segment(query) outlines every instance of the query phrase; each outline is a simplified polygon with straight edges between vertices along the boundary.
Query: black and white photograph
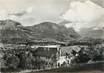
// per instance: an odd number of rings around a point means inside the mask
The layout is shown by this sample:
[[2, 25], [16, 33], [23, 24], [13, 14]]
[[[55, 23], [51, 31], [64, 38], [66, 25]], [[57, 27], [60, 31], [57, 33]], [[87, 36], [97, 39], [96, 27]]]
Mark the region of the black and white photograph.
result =
[[0, 73], [67, 73], [104, 73], [104, 0], [0, 0]]

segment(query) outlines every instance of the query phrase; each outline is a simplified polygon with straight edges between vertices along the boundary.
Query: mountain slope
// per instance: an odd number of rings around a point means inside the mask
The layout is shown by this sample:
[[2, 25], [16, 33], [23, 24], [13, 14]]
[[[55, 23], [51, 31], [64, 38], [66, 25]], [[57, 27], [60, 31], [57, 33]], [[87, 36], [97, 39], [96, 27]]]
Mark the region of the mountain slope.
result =
[[[44, 22], [42, 23], [41, 23], [32, 27], [27, 27], [27, 29], [29, 29], [33, 31], [34, 33], [34, 37], [37, 39], [52, 39], [60, 41], [64, 41], [76, 39], [78, 37], [75, 38], [74, 36], [77, 36], [75, 35], [80, 36], [74, 31], [75, 30], [71, 28], [67, 29], [65, 26], [56, 24], [51, 22]], [[73, 35], [73, 36], [69, 36], [72, 35]]]
[[82, 35], [84, 37], [86, 37], [98, 39], [104, 39], [104, 29], [99, 29], [95, 30], [91, 28], [87, 28], [85, 29], [85, 28], [80, 31], [80, 35]]
[[24, 44], [27, 39], [28, 41], [28, 33], [23, 30], [24, 27], [19, 23], [15, 21], [9, 20], [3, 20], [5, 21], [0, 21], [0, 41], [4, 43], [17, 43], [22, 41]]
[[4, 21], [0, 21], [0, 41], [4, 43], [14, 43], [12, 44], [17, 43], [25, 43], [29, 42], [33, 41], [32, 42], [36, 40], [40, 40], [55, 41], [67, 41], [79, 38], [79, 35], [75, 32], [73, 28], [71, 28], [67, 29], [65, 26], [56, 24], [51, 22], [45, 22], [32, 26], [25, 27], [23, 26], [19, 23], [15, 21], [11, 20], [2, 20]]

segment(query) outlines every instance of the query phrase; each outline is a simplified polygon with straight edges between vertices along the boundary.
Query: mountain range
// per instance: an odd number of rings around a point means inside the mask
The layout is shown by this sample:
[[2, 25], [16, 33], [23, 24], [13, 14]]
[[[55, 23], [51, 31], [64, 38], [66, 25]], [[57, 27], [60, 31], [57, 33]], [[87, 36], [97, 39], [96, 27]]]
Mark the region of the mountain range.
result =
[[80, 30], [79, 34], [83, 37], [88, 37], [96, 39], [104, 39], [104, 28], [97, 29], [89, 28], [84, 28]]
[[9, 20], [1, 20], [0, 23], [0, 42], [7, 43], [21, 43], [19, 42], [24, 43], [29, 42], [37, 40], [41, 40], [52, 41], [65, 41], [74, 40], [80, 38], [80, 35], [76, 32], [75, 31], [73, 28], [66, 28], [65, 26], [50, 22], [42, 22], [42, 23], [31, 26], [22, 26], [22, 24], [18, 22], [11, 20], [7, 19]]

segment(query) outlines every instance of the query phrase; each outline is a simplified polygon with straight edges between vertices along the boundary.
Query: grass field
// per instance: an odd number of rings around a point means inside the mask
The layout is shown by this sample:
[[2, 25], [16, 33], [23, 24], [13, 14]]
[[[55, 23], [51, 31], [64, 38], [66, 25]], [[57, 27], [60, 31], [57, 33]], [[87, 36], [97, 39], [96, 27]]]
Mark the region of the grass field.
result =
[[104, 73], [104, 62], [95, 62], [97, 63], [84, 64], [80, 64], [70, 67], [64, 67], [52, 69], [40, 70], [39, 71], [33, 70], [28, 70], [20, 71], [16, 72], [18, 71], [11, 72], [5, 71], [7, 72], [0, 72], [3, 73]]

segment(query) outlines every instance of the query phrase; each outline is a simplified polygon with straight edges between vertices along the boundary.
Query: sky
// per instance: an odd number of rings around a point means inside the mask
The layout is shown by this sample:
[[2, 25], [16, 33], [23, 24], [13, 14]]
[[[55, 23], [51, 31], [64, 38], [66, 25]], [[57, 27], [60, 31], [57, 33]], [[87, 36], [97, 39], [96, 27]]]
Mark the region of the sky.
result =
[[57, 23], [62, 21], [64, 20], [72, 22], [66, 25], [68, 27], [70, 26], [71, 27], [73, 26], [78, 32], [80, 28], [85, 28], [85, 26], [94, 27], [97, 29], [97, 28], [101, 28], [103, 25], [104, 18], [103, 17], [104, 0], [91, 0], [92, 2], [85, 0], [0, 0], [0, 20], [10, 19], [15, 20], [22, 23], [22, 25], [27, 26], [35, 25], [35, 24], [46, 21], [49, 21]]
[[10, 19], [8, 18], [22, 22], [22, 23], [24, 26], [35, 25], [33, 24], [46, 21], [50, 21], [57, 22], [61, 20], [59, 17], [59, 16], [65, 12], [68, 8], [69, 2], [70, 4], [69, 0], [43, 0], [45, 1], [41, 0], [0, 0], [0, 15], [1, 13], [0, 19]]

